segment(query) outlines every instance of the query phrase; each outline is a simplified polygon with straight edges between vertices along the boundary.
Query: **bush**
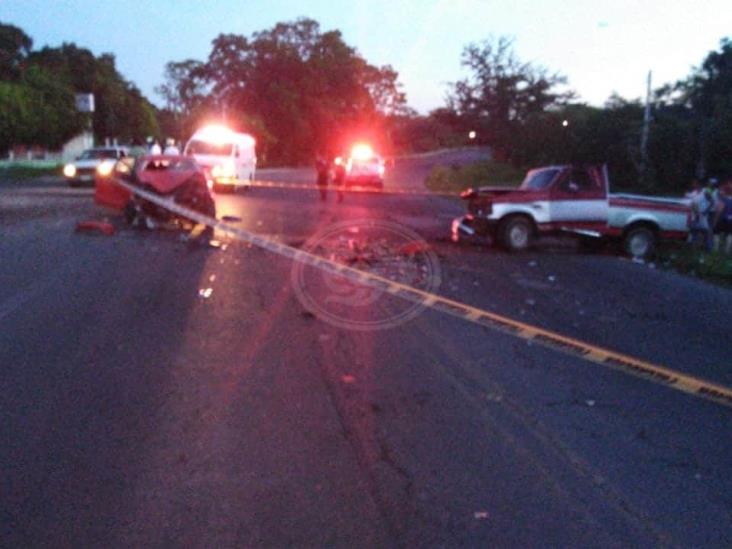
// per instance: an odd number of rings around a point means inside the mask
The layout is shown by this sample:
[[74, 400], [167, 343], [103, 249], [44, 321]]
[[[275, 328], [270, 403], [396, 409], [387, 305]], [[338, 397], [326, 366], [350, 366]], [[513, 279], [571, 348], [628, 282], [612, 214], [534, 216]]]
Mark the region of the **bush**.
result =
[[510, 164], [494, 161], [486, 161], [460, 167], [456, 166], [438, 166], [434, 168], [425, 181], [427, 188], [433, 191], [442, 192], [459, 192], [468, 188], [484, 186], [517, 186], [524, 178], [526, 171]]

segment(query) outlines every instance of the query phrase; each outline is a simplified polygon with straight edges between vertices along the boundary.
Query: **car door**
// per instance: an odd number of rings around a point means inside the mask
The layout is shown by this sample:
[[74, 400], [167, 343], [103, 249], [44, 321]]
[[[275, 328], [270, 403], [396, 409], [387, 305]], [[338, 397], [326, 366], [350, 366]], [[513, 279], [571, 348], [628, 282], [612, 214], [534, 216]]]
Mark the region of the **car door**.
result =
[[131, 193], [126, 189], [115, 183], [116, 179], [128, 180], [134, 168], [134, 158], [130, 157], [126, 157], [116, 163], [110, 176], [104, 176], [97, 174], [95, 178], [95, 202], [100, 205], [119, 210], [123, 209], [129, 201], [131, 197]]
[[555, 228], [566, 230], [600, 230], [607, 225], [608, 211], [608, 201], [607, 192], [601, 170], [590, 168], [568, 168], [555, 182], [551, 188], [549, 205], [550, 221]]

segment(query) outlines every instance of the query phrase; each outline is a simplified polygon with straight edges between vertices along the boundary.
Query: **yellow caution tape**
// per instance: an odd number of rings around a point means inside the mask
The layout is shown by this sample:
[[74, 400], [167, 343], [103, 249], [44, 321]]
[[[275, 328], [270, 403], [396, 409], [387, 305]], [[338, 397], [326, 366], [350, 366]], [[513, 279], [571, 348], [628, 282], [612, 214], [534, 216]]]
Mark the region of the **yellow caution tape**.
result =
[[289, 183], [260, 180], [251, 181], [245, 180], [228, 180], [228, 182], [224, 182], [223, 186], [230, 184], [234, 187], [270, 188], [277, 189], [318, 191], [325, 189], [335, 192], [354, 193], [365, 193], [383, 195], [435, 196], [459, 197], [459, 193], [453, 193], [434, 191], [422, 191], [397, 189], [379, 188], [364, 186], [342, 186], [330, 185], [321, 187], [317, 185], [297, 183]]
[[119, 180], [114, 180], [121, 186], [149, 201], [187, 218], [214, 228], [235, 238], [279, 255], [362, 284], [381, 289], [392, 295], [453, 316], [480, 325], [598, 364], [620, 370], [692, 395], [710, 400], [732, 408], [732, 388], [711, 382], [668, 368], [531, 325], [436, 294], [428, 292], [369, 273], [278, 242], [212, 218], [175, 203], [172, 199], [166, 199]]

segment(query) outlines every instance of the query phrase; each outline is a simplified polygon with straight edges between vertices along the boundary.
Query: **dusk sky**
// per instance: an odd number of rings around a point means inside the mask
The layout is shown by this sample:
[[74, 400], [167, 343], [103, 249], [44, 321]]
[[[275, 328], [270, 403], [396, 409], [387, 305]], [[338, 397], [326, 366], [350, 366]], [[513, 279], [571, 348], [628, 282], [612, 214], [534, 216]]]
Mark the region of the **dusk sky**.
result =
[[70, 41], [98, 53], [109, 52], [115, 54], [120, 72], [157, 104], [162, 102], [153, 89], [162, 82], [165, 62], [193, 58], [204, 60], [210, 52], [211, 40], [220, 33], [249, 34], [304, 15], [320, 22], [322, 30], [340, 29], [349, 45], [354, 46], [371, 64], [391, 64], [399, 73], [411, 106], [424, 113], [443, 104], [448, 83], [466, 75], [459, 62], [463, 45], [492, 36], [513, 36], [519, 57], [567, 75], [571, 87], [588, 103], [601, 105], [614, 90], [629, 99], [643, 96], [647, 70], [654, 70], [654, 86], [681, 78], [726, 36], [732, 36], [732, 8], [729, 0], [626, 0], [541, 2], [537, 0], [353, 0], [349, 2], [278, 0], [256, 1], [221, 0], [214, 2], [159, 0], [152, 2], [126, 2], [71, 0], [0, 0], [0, 21], [21, 27], [33, 38], [35, 48]]

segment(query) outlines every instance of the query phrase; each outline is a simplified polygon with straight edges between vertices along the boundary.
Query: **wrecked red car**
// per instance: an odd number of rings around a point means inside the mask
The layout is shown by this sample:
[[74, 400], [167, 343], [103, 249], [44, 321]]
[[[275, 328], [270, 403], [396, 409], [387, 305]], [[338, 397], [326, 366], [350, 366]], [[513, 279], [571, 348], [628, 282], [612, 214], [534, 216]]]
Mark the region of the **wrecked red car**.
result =
[[174, 199], [175, 203], [215, 219], [216, 212], [215, 203], [204, 171], [192, 158], [183, 156], [152, 155], [135, 158], [128, 157], [115, 162], [103, 164], [98, 168], [95, 177], [95, 203], [123, 212], [128, 223], [134, 226], [152, 227], [156, 222], [183, 221], [190, 221], [159, 205], [139, 197], [116, 181], [122, 181], [162, 197]]

